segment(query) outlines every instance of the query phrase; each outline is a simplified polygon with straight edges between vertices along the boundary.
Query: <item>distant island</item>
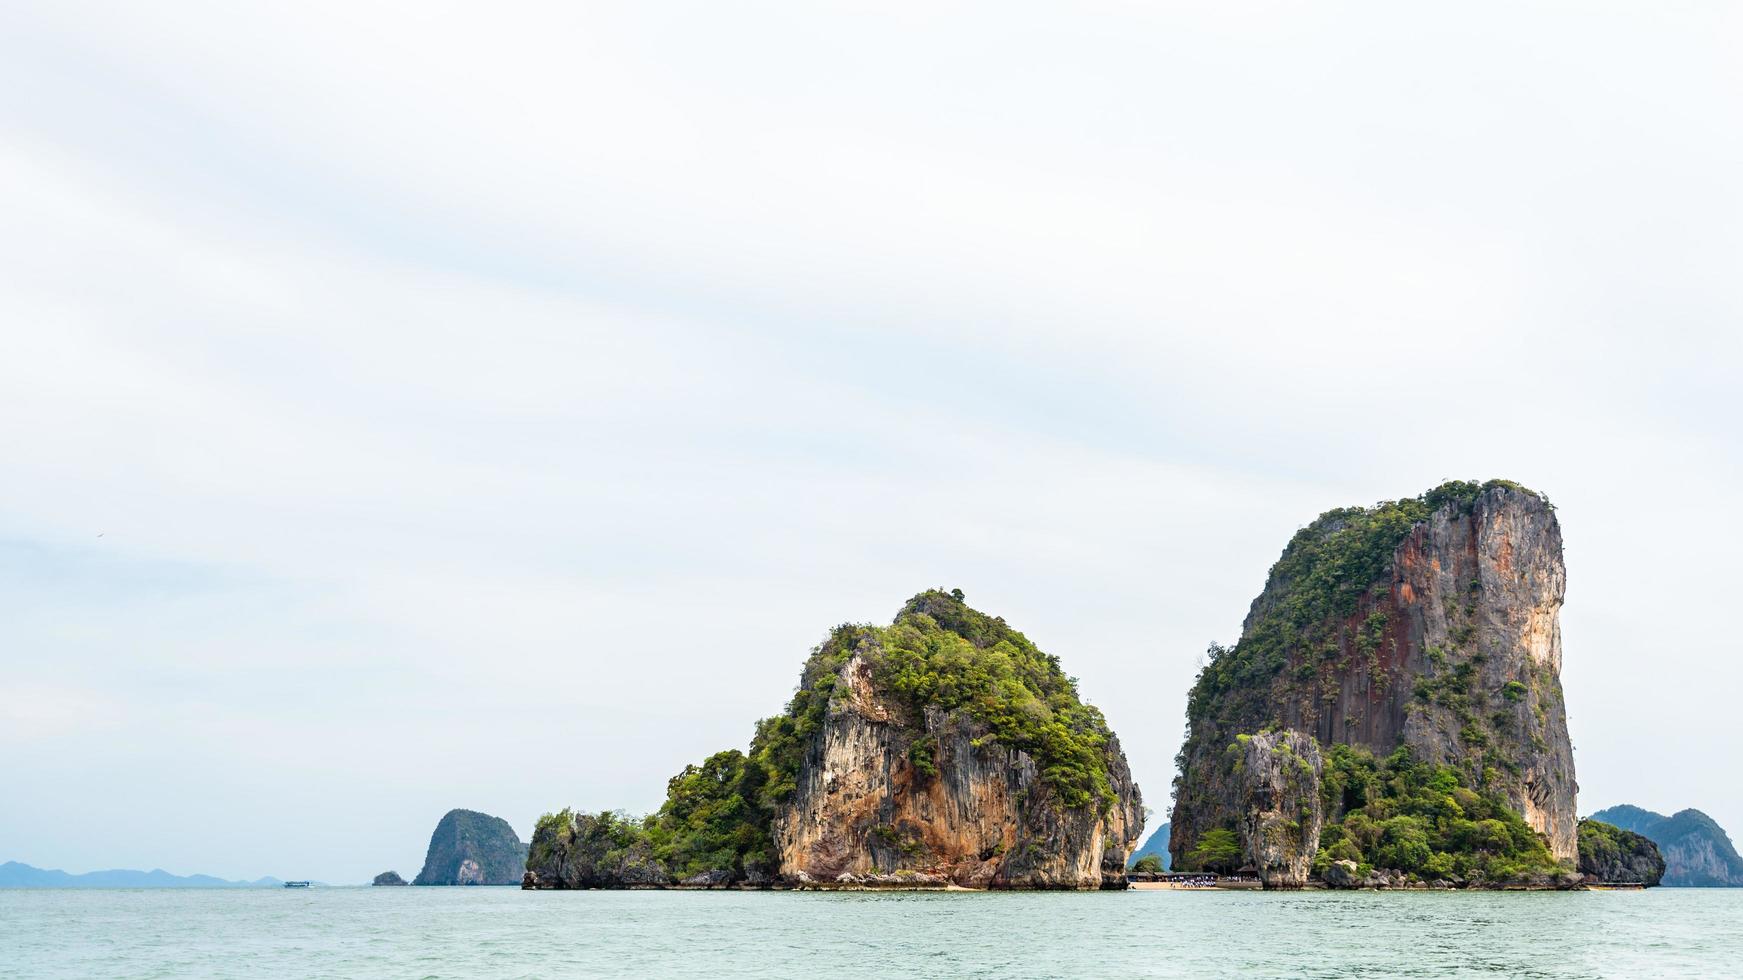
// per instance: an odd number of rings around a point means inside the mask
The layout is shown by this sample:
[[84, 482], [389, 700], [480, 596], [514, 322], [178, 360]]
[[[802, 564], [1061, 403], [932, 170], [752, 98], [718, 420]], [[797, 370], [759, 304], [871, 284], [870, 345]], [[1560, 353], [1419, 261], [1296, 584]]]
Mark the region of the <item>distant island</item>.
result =
[[1665, 866], [1662, 884], [1668, 886], [1693, 887], [1743, 887], [1743, 862], [1729, 836], [1719, 824], [1700, 810], [1686, 809], [1668, 817], [1633, 805], [1620, 805], [1593, 813], [1591, 818], [1640, 835], [1653, 841], [1662, 853]]
[[[421, 886], [512, 885], [520, 883], [526, 866], [527, 846], [521, 842], [510, 825], [502, 818], [467, 809], [453, 809], [443, 816], [431, 836], [424, 866], [411, 884]], [[394, 884], [379, 875], [374, 884]]]
[[264, 877], [251, 881], [234, 881], [201, 874], [178, 876], [160, 869], [148, 871], [117, 869], [74, 874], [54, 869], [42, 869], [14, 861], [0, 864], [0, 888], [269, 888], [282, 887], [284, 881], [271, 877]]
[[1168, 849], [1171, 831], [1170, 823], [1163, 823], [1157, 830], [1153, 832], [1129, 858], [1128, 867], [1136, 870], [1145, 858], [1155, 858], [1155, 870], [1168, 870], [1170, 866], [1170, 855]]

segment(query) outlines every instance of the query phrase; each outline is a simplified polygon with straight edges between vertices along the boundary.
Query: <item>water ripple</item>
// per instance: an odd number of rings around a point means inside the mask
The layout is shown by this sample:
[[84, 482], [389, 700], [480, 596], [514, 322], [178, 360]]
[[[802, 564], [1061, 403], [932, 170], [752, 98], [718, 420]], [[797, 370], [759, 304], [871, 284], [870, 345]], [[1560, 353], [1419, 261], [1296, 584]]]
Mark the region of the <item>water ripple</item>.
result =
[[704, 976], [959, 977], [1237, 976], [1343, 978], [1491, 975], [1554, 978], [1734, 975], [1743, 961], [1743, 892], [1691, 889], [1596, 893], [1359, 893], [1149, 892], [1080, 894], [616, 892], [524, 893], [515, 888], [311, 889], [307, 891], [0, 891], [0, 976], [41, 977], [376, 977]]

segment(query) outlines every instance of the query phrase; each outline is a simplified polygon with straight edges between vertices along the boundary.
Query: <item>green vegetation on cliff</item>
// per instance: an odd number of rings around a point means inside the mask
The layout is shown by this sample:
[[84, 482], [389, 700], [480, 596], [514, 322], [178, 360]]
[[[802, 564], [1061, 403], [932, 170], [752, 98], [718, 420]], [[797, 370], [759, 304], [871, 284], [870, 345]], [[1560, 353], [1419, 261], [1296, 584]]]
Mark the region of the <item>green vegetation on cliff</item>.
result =
[[[800, 686], [785, 714], [759, 723], [750, 755], [769, 772], [764, 802], [776, 803], [791, 795], [809, 739], [822, 724], [842, 666], [857, 652], [870, 664], [876, 689], [917, 720], [927, 708], [961, 712], [987, 727], [993, 740], [1033, 756], [1043, 782], [1053, 790], [1061, 807], [1110, 806], [1114, 798], [1106, 769], [1105, 748], [1111, 734], [1099, 710], [1080, 701], [1075, 680], [1064, 675], [1057, 657], [1045, 654], [1001, 618], [988, 616], [965, 605], [961, 593], [932, 590], [913, 597], [890, 626], [844, 625], [835, 629], [806, 662]], [[914, 743], [909, 756], [923, 773], [930, 767], [932, 746], [923, 739]]]
[[668, 781], [668, 797], [656, 813], [639, 819], [619, 812], [577, 813], [568, 809], [539, 818], [527, 859], [527, 869], [565, 868], [581, 887], [600, 887], [616, 884], [658, 884], [721, 871], [736, 879], [773, 872], [775, 860], [770, 829], [771, 811], [760, 802], [767, 772], [736, 749], [711, 755], [701, 766], [690, 765]]
[[1111, 734], [1099, 710], [1080, 701], [1075, 679], [1065, 676], [1056, 657], [1045, 654], [1001, 618], [987, 616], [964, 605], [959, 594], [932, 591], [912, 599], [892, 626], [885, 630], [873, 662], [878, 687], [904, 700], [916, 716], [927, 707], [964, 712], [990, 729], [994, 740], [1034, 757], [1043, 783], [1056, 793], [1058, 806], [1073, 808], [1092, 804], [1104, 809], [1115, 801], [1106, 770], [1105, 749]]
[[654, 856], [652, 838], [653, 817], [637, 818], [618, 812], [580, 813], [568, 809], [543, 815], [537, 822], [526, 859], [526, 869], [549, 875], [565, 887], [584, 888], [666, 884], [671, 876], [663, 864]]
[[[1188, 718], [1202, 718], [1217, 704], [1225, 715], [1256, 702], [1273, 677], [1287, 665], [1291, 651], [1314, 651], [1335, 656], [1332, 625], [1356, 612], [1361, 599], [1383, 582], [1398, 546], [1415, 526], [1446, 505], [1468, 513], [1483, 492], [1498, 487], [1533, 494], [1513, 481], [1491, 480], [1485, 483], [1452, 480], [1413, 498], [1382, 502], [1369, 508], [1353, 507], [1330, 510], [1296, 533], [1270, 571], [1268, 593], [1276, 589], [1281, 598], [1264, 606], [1256, 604], [1248, 627], [1235, 647], [1211, 646], [1206, 663], [1189, 695]], [[1364, 621], [1357, 645], [1371, 650], [1386, 626], [1383, 613]]]
[[1508, 881], [1563, 871], [1543, 840], [1497, 792], [1470, 785], [1459, 768], [1415, 761], [1408, 749], [1401, 748], [1381, 761], [1360, 747], [1333, 745], [1326, 753], [1320, 792], [1327, 817], [1313, 869], [1320, 875], [1334, 861], [1348, 860], [1367, 867], [1399, 870], [1423, 879], [1454, 878]]
[[[917, 728], [927, 708], [960, 713], [985, 728], [984, 738], [1030, 754], [1055, 806], [1108, 808], [1115, 800], [1105, 761], [1111, 733], [1098, 709], [1080, 702], [1075, 680], [1064, 675], [1057, 658], [1043, 653], [1018, 630], [967, 606], [960, 591], [930, 590], [912, 598], [888, 627], [852, 624], [837, 627], [806, 659], [798, 689], [782, 714], [758, 722], [748, 753], [725, 750], [671, 778], [666, 801], [656, 814], [636, 821], [618, 814], [578, 815], [568, 811], [543, 817], [527, 867], [536, 869], [585, 851], [591, 864], [607, 865], [645, 854], [674, 879], [718, 871], [741, 877], [774, 873], [776, 860], [771, 829], [775, 813], [794, 794], [804, 761], [835, 697], [841, 669], [856, 654], [863, 657], [878, 695]], [[922, 736], [911, 743], [907, 756], [922, 777], [933, 773], [934, 742]]]
[[766, 769], [737, 750], [726, 750], [709, 757], [701, 766], [688, 766], [668, 782], [668, 796], [649, 827], [655, 855], [679, 878], [713, 870], [747, 871], [772, 868], [775, 862], [769, 828], [771, 813], [760, 801], [768, 776]]

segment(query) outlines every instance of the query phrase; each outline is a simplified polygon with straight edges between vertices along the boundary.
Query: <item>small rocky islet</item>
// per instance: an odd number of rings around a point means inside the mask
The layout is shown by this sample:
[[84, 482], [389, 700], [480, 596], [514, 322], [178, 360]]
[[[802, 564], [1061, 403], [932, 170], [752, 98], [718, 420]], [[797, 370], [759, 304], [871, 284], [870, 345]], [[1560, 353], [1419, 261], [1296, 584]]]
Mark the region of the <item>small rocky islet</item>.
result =
[[[1562, 690], [1559, 616], [1566, 580], [1559, 524], [1547, 498], [1510, 481], [1449, 482], [1416, 497], [1327, 512], [1294, 536], [1274, 566], [1233, 647], [1213, 646], [1188, 699], [1188, 736], [1179, 756], [1165, 862], [1151, 855], [1139, 870], [1252, 875], [1266, 888], [1335, 887], [1577, 888], [1592, 883], [1657, 884], [1665, 861], [1647, 836], [1575, 816], [1576, 785]], [[647, 817], [563, 809], [538, 820], [519, 879], [525, 889], [715, 887], [1071, 889], [1124, 888], [1144, 821], [1142, 798], [1114, 732], [1052, 657], [1002, 620], [969, 607], [960, 591], [929, 590], [908, 601], [889, 626], [841, 625], [811, 652], [786, 711], [757, 724], [748, 748], [722, 751], [672, 777], [664, 805]]]
[[1597, 882], [1612, 884], [1627, 884], [1649, 887], [1661, 884], [1666, 872], [1667, 862], [1656, 843], [1643, 835], [1594, 819], [1582, 819], [1578, 825], [1579, 871]]

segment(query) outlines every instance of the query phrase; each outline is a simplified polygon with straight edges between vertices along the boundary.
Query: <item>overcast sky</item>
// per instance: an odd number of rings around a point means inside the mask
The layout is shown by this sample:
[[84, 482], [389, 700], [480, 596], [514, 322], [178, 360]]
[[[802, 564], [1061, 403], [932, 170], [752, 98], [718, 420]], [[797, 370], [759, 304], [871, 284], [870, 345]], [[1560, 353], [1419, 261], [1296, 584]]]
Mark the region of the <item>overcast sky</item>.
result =
[[781, 709], [808, 649], [841, 621], [886, 621], [919, 589], [954, 586], [1061, 658], [1116, 729], [1160, 824], [1196, 662], [1209, 640], [1230, 641], [1288, 536], [1325, 509], [1415, 494], [1447, 478], [1509, 477], [1546, 492], [1560, 508], [1569, 570], [1564, 673], [1584, 812], [1627, 801], [1665, 812], [1694, 805], [1743, 832], [1737, 564], [1743, 441], [1736, 377], [1743, 355], [1743, 16], [1735, 4], [723, 3], [23, 3], [0, 7], [0, 858], [79, 871], [117, 866], [357, 882], [391, 867], [410, 877], [440, 814], [459, 805], [504, 816], [525, 838], [539, 813], [562, 807], [652, 809], [682, 765], [748, 741], [754, 720]]

